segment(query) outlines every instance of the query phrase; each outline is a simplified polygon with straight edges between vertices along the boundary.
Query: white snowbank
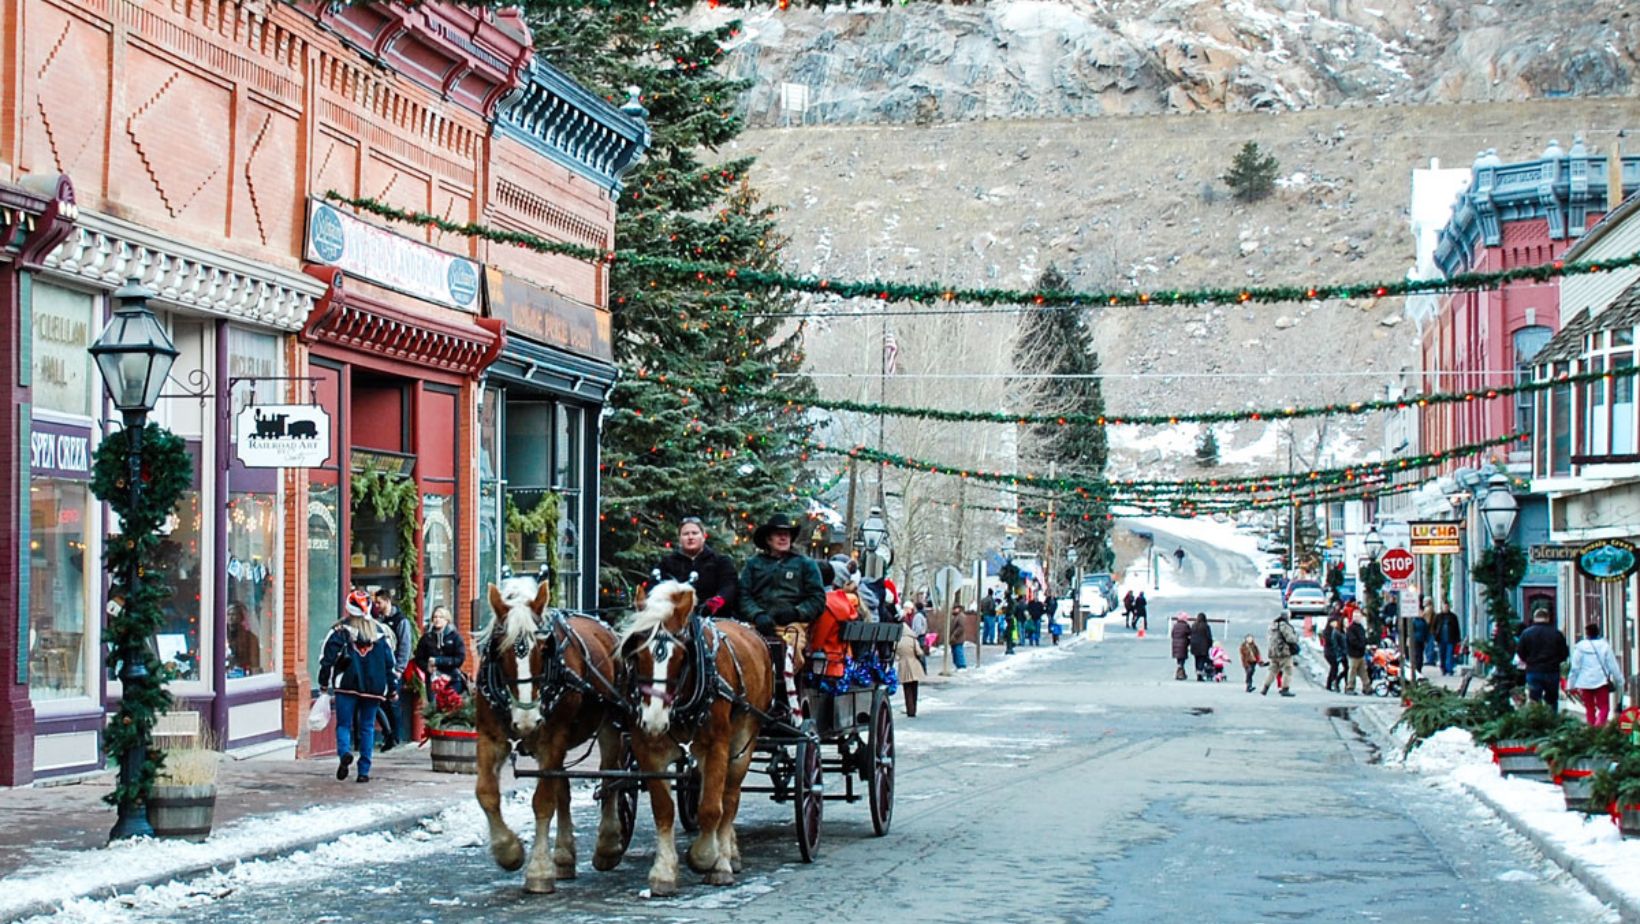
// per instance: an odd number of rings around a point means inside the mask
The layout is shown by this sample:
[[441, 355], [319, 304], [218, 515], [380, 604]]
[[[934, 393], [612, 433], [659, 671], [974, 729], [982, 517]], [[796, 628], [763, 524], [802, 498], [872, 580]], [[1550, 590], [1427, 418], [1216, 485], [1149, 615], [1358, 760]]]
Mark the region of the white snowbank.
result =
[[1403, 768], [1430, 776], [1437, 784], [1462, 794], [1464, 787], [1480, 793], [1596, 876], [1633, 902], [1640, 903], [1640, 841], [1624, 839], [1608, 816], [1589, 816], [1567, 810], [1559, 785], [1501, 776], [1487, 749], [1476, 745], [1467, 731], [1448, 728], [1431, 737], [1405, 759]]

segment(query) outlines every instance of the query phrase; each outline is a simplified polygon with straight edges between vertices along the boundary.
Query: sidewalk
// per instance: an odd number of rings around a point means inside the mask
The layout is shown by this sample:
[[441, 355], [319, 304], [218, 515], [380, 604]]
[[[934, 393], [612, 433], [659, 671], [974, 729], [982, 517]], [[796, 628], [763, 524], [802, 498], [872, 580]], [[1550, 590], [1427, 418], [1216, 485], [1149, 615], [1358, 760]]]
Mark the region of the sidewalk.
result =
[[[203, 843], [167, 840], [126, 842], [108, 847], [107, 836], [116, 819], [115, 810], [100, 800], [113, 786], [112, 772], [71, 783], [0, 790], [0, 877], [7, 886], [0, 894], [0, 920], [14, 920], [52, 911], [68, 898], [104, 896], [141, 885], [304, 849], [361, 831], [403, 830], [456, 804], [474, 801], [472, 776], [431, 772], [428, 750], [402, 746], [376, 757], [369, 784], [336, 781], [334, 758], [225, 760], [220, 773], [212, 836]], [[504, 771], [503, 789], [517, 784]]]
[[[1615, 825], [1606, 816], [1586, 816], [1566, 810], [1560, 786], [1501, 776], [1487, 750], [1476, 745], [1468, 732], [1448, 728], [1404, 757], [1409, 732], [1395, 726], [1401, 712], [1398, 701], [1365, 699], [1351, 710], [1361, 729], [1381, 743], [1386, 765], [1424, 776], [1432, 785], [1449, 787], [1480, 802], [1509, 827], [1604, 902], [1617, 909], [1624, 922], [1640, 922], [1640, 841], [1623, 839]], [[1437, 670], [1435, 681], [1447, 680], [1455, 690], [1459, 677], [1441, 678]]]

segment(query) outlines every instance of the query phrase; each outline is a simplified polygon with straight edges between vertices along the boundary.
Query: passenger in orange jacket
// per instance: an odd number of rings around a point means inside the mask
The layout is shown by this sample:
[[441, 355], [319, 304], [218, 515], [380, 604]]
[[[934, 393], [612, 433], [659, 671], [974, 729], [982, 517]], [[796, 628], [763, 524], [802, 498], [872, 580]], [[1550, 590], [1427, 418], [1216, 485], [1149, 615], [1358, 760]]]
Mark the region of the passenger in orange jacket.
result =
[[835, 679], [845, 676], [849, 645], [841, 639], [841, 624], [863, 618], [866, 614], [857, 592], [857, 574], [852, 571], [854, 562], [840, 555], [820, 564], [821, 577], [828, 587], [824, 610], [810, 627], [808, 649], [810, 667], [815, 675]]

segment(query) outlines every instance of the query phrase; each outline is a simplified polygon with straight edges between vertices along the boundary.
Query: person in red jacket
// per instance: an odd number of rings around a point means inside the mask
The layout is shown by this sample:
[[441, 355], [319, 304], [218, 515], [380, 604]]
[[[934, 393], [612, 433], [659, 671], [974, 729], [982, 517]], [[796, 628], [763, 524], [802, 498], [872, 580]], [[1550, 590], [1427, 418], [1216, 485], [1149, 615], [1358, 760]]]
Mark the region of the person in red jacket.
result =
[[815, 676], [835, 679], [845, 676], [849, 646], [841, 638], [842, 624], [864, 618], [865, 613], [856, 591], [857, 579], [850, 569], [851, 561], [834, 559], [819, 564], [822, 578], [828, 587], [825, 608], [810, 629], [808, 641], [809, 667]]

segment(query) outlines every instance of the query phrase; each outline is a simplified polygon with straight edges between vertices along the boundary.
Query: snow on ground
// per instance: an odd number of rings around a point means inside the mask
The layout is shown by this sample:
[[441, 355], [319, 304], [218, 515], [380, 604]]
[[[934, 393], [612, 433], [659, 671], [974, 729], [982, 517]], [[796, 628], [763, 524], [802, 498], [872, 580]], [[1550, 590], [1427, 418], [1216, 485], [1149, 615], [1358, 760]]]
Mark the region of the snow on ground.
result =
[[1527, 827], [1635, 903], [1640, 903], [1640, 840], [1625, 840], [1608, 816], [1589, 816], [1567, 810], [1559, 785], [1502, 776], [1486, 749], [1475, 744], [1468, 731], [1446, 728], [1407, 755], [1402, 767], [1429, 777], [1437, 784], [1463, 794], [1464, 788], [1482, 794]]

